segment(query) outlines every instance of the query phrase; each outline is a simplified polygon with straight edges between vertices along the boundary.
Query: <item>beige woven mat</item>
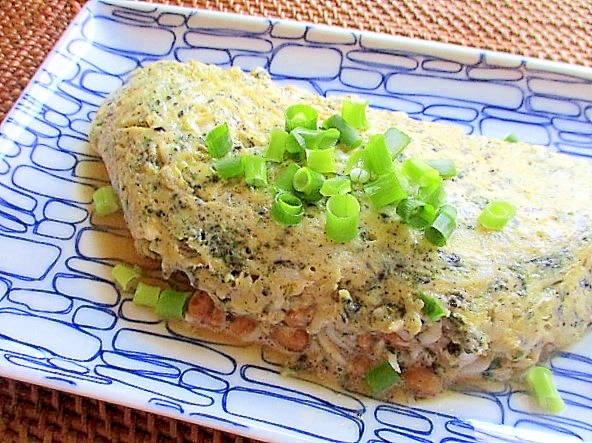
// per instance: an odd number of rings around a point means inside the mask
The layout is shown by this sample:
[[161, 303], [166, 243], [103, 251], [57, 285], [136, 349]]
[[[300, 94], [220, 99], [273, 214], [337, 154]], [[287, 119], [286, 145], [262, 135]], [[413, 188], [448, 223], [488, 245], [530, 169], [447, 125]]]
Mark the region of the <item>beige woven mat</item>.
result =
[[[294, 19], [465, 45], [588, 66], [592, 66], [592, 0], [292, 0], [159, 0], [158, 2], [254, 15]], [[145, 441], [150, 442], [235, 442], [248, 441], [239, 437], [132, 409], [80, 397], [7, 379], [0, 378], [0, 441], [57, 442]], [[49, 51], [84, 2], [80, 0], [2, 0], [0, 8], [0, 121], [4, 117]]]

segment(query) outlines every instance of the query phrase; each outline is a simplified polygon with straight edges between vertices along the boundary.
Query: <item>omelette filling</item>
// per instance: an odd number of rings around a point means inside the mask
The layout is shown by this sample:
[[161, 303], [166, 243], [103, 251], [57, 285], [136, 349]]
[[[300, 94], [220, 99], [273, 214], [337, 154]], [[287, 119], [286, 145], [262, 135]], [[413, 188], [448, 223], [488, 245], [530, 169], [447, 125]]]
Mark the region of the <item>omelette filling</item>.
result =
[[91, 128], [90, 144], [103, 158], [115, 194], [139, 254], [158, 261], [166, 284], [151, 285], [140, 275], [116, 266], [120, 287], [135, 294], [136, 303], [152, 307], [163, 318], [179, 318], [191, 328], [212, 330], [263, 347], [266, 360], [287, 372], [387, 400], [432, 396], [447, 388], [486, 381], [522, 380], [526, 370], [588, 332], [592, 311], [592, 190], [589, 183], [591, 164], [525, 143], [465, 135], [459, 128], [415, 120], [403, 113], [374, 109], [355, 97], [324, 97], [292, 87], [279, 87], [262, 69], [248, 73], [198, 63], [154, 62], [138, 70], [100, 106]]

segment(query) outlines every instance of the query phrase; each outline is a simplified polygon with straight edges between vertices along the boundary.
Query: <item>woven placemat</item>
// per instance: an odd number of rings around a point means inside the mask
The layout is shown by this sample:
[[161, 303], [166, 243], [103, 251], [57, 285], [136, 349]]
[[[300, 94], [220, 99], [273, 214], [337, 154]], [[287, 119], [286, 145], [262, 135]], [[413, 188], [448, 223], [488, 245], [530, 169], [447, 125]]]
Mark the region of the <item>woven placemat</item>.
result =
[[0, 441], [5, 442], [47, 443], [54, 442], [86, 442], [99, 443], [116, 442], [129, 443], [140, 442], [163, 443], [193, 443], [197, 442], [212, 443], [255, 443], [255, 441], [228, 434], [215, 430], [141, 411], [83, 397], [67, 394], [54, 390], [12, 380], [0, 378]]
[[[162, 0], [158, 2], [253, 15], [284, 18], [452, 43], [587, 66], [592, 66], [592, 0], [282, 0]], [[252, 442], [246, 439], [195, 425], [128, 408], [7, 379], [0, 378], [0, 441], [45, 442], [70, 442], [135, 441], [158, 442]], [[49, 51], [82, 5], [85, 0], [3, 0], [0, 9], [0, 121], [5, 116]]]

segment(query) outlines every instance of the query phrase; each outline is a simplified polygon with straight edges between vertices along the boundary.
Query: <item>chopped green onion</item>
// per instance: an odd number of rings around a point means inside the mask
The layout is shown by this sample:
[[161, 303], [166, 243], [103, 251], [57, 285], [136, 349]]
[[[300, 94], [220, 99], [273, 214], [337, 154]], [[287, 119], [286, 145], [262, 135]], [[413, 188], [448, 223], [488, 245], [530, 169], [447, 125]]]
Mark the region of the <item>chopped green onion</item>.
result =
[[129, 290], [134, 280], [141, 276], [141, 272], [134, 268], [124, 264], [116, 264], [112, 270], [111, 274], [113, 278], [120, 287], [125, 291]]
[[393, 158], [397, 157], [411, 141], [410, 137], [406, 134], [393, 127], [388, 129], [385, 133], [385, 141], [388, 148]]
[[244, 166], [240, 156], [232, 156], [216, 160], [213, 164], [213, 167], [216, 171], [219, 177], [226, 179], [237, 177], [244, 175]]
[[424, 304], [422, 310], [427, 316], [431, 321], [436, 321], [443, 317], [448, 315], [447, 311], [445, 310], [437, 299], [422, 292], [420, 292], [419, 297]]
[[436, 182], [439, 182], [440, 178], [439, 172], [424, 161], [417, 158], [409, 158], [404, 161], [402, 165], [402, 172], [411, 180], [419, 186], [429, 186]]
[[308, 167], [302, 167], [296, 171], [293, 178], [293, 188], [297, 191], [314, 200], [320, 199], [320, 196], [319, 192], [324, 181], [324, 176], [320, 173]]
[[512, 143], [516, 143], [519, 141], [519, 137], [515, 134], [513, 133], [509, 133], [504, 139], [504, 141]]
[[411, 197], [401, 200], [397, 205], [396, 212], [401, 218], [403, 222], [416, 229], [424, 229], [432, 223], [435, 217], [435, 208], [431, 205], [424, 202], [416, 198]]
[[296, 172], [301, 167], [296, 163], [291, 163], [285, 167], [277, 177], [274, 183], [274, 187], [279, 190], [290, 191], [290, 192], [294, 191], [293, 184], [293, 178]]
[[227, 123], [220, 124], [207, 133], [205, 141], [208, 151], [213, 158], [220, 158], [224, 156], [232, 150], [233, 145], [229, 130]]
[[439, 213], [444, 213], [453, 218], [456, 219], [457, 215], [457, 211], [455, 207], [451, 205], [447, 204], [446, 205], [442, 205], [438, 210]]
[[327, 196], [337, 195], [349, 193], [351, 190], [351, 182], [349, 178], [342, 176], [337, 176], [325, 180], [322, 185], [320, 192], [322, 195]]
[[302, 136], [299, 131], [292, 130], [288, 135], [286, 139], [285, 148], [286, 152], [293, 154], [298, 154], [303, 153], [306, 147], [306, 141]]
[[314, 170], [318, 172], [325, 173], [333, 173], [337, 172], [337, 167], [335, 159], [335, 148], [330, 148], [326, 149], [319, 150], [313, 149], [306, 149], [306, 156], [307, 166]]
[[360, 167], [354, 167], [350, 172], [349, 174], [351, 182], [363, 184], [367, 182], [368, 182], [371, 177], [371, 175], [369, 171]]
[[430, 226], [425, 229], [425, 236], [428, 241], [436, 246], [440, 247], [445, 245], [457, 226], [456, 221], [456, 210], [453, 206], [447, 205], [443, 205], [438, 211], [434, 220]]
[[272, 215], [276, 221], [285, 225], [293, 225], [298, 223], [302, 220], [304, 213], [302, 201], [292, 193], [285, 191], [276, 194], [271, 211]]
[[366, 373], [365, 380], [369, 388], [375, 395], [385, 391], [398, 383], [401, 379], [400, 374], [396, 372], [387, 359], [384, 362], [372, 368]]
[[493, 201], [488, 203], [478, 218], [479, 223], [485, 228], [491, 230], [501, 230], [516, 213], [516, 208], [511, 203], [504, 201]]
[[287, 139], [289, 134], [285, 131], [280, 129], [275, 128], [271, 129], [269, 145], [268, 146], [264, 153], [264, 157], [269, 161], [280, 163], [283, 161], [286, 149], [286, 145]]
[[107, 215], [118, 211], [121, 207], [119, 199], [115, 190], [111, 185], [106, 185], [108, 186], [103, 186], [94, 191], [92, 198], [94, 203], [96, 212], [100, 215]]
[[142, 306], [155, 307], [157, 304], [161, 290], [161, 288], [157, 286], [150, 285], [143, 282], [139, 282], [134, 293], [133, 302], [135, 305]]
[[349, 174], [351, 170], [357, 167], [366, 170], [369, 168], [367, 158], [367, 154], [364, 148], [358, 148], [350, 152], [345, 168], [345, 173]]
[[360, 135], [356, 129], [345, 121], [345, 120], [341, 115], [335, 114], [323, 122], [323, 127], [328, 128], [335, 128], [340, 132], [339, 141], [340, 142], [349, 148], [355, 148], [361, 145], [363, 141], [362, 137]]
[[346, 242], [356, 237], [358, 230], [360, 207], [359, 203], [353, 195], [349, 194], [338, 194], [328, 198], [326, 205], [326, 220], [325, 231], [327, 236], [331, 239], [337, 242]]
[[355, 102], [350, 100], [344, 100], [342, 103], [341, 115], [345, 121], [355, 129], [367, 129], [369, 126], [366, 115], [366, 109], [369, 103], [368, 101], [359, 102]]
[[559, 393], [553, 379], [551, 370], [542, 366], [534, 366], [529, 369], [526, 374], [528, 383], [540, 406], [549, 412], [555, 414], [559, 413], [565, 408], [565, 404]]
[[170, 319], [178, 319], [182, 318], [185, 312], [185, 308], [188, 300], [192, 293], [190, 292], [181, 292], [170, 289], [166, 289], [161, 292], [155, 307], [156, 314], [160, 317]]
[[[340, 133], [338, 129], [334, 128], [324, 129], [318, 130], [318, 133], [313, 137], [307, 140], [307, 148], [312, 149], [317, 149], [321, 150], [333, 147], [336, 145], [340, 137]], [[306, 134], [305, 137], [306, 140]]]
[[417, 192], [418, 198], [427, 203], [431, 205], [435, 208], [439, 208], [441, 206], [446, 202], [447, 196], [444, 188], [442, 184], [441, 180], [437, 180], [424, 187], [420, 187]]
[[453, 177], [457, 175], [457, 170], [454, 161], [450, 159], [438, 159], [434, 160], [426, 160], [426, 163], [433, 168], [437, 170], [442, 178], [449, 178]]
[[338, 142], [340, 133], [336, 128], [322, 129], [316, 129], [314, 130], [302, 128], [296, 128], [290, 132], [296, 140], [300, 148], [307, 149], [318, 149], [320, 150], [334, 147]]
[[447, 214], [451, 217], [455, 219], [458, 213], [458, 212], [454, 206], [450, 205], [443, 205], [438, 208], [438, 212], [442, 213], [443, 214]]
[[364, 190], [365, 193], [376, 208], [381, 208], [392, 203], [397, 202], [407, 197], [407, 194], [394, 171], [391, 171], [380, 176], [375, 180], [365, 185]]
[[305, 104], [296, 104], [289, 107], [285, 112], [285, 119], [286, 131], [289, 132], [298, 127], [316, 130], [317, 128], [317, 121], [318, 115], [316, 110], [310, 106]]
[[367, 161], [370, 167], [370, 172], [376, 175], [381, 175], [392, 170], [392, 161], [391, 154], [387, 147], [384, 135], [379, 134], [377, 135], [370, 136], [365, 147]]
[[267, 163], [264, 157], [256, 155], [243, 155], [241, 157], [244, 169], [245, 180], [248, 185], [259, 187], [265, 186], [268, 184], [267, 169]]

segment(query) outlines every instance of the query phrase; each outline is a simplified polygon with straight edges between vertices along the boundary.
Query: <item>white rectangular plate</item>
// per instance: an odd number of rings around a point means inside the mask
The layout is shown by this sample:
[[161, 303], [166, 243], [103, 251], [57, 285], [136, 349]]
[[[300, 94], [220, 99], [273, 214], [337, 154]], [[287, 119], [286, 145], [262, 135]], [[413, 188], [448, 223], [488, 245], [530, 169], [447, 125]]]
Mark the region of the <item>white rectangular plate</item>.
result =
[[92, 190], [105, 183], [94, 172], [99, 159], [88, 150], [87, 130], [98, 105], [135, 68], [157, 59], [198, 60], [226, 67], [265, 67], [278, 82], [295, 84], [326, 95], [355, 92], [378, 107], [405, 111], [416, 118], [461, 126], [466, 132], [501, 137], [513, 132], [523, 140], [581, 156], [592, 156], [592, 70], [583, 68], [452, 46], [305, 24], [124, 1], [87, 3], [13, 108], [0, 129], [0, 374], [6, 376], [166, 415], [262, 440], [308, 442], [409, 441], [592, 441], [592, 342], [589, 338], [552, 358], [551, 364], [567, 408], [558, 416], [545, 415], [527, 394], [503, 386], [493, 392], [459, 392], [411, 405], [387, 404], [278, 375], [275, 367], [263, 361], [258, 353], [218, 343], [191, 339], [140, 309], [119, 293], [109, 278], [112, 264], [126, 257], [125, 248], [103, 246], [129, 243], [124, 236], [91, 223]]

